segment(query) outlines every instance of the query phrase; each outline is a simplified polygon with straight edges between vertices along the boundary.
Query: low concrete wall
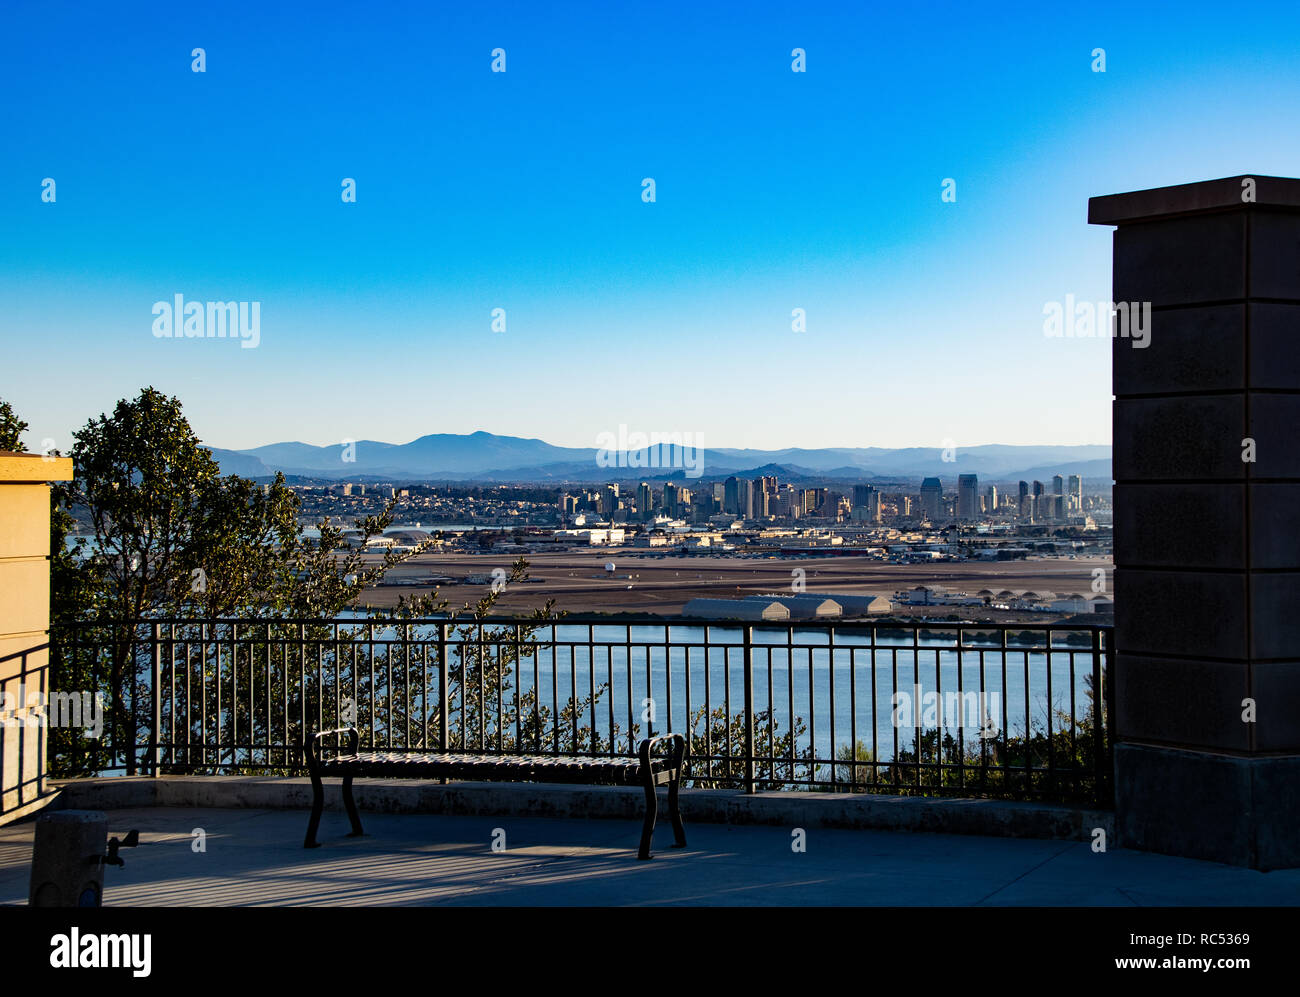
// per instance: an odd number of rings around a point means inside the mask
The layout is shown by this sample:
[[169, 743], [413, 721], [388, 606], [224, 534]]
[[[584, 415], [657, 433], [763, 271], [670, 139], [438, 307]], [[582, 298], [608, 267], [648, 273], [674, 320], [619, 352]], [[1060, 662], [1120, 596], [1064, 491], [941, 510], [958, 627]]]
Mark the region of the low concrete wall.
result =
[[[1059, 805], [978, 799], [929, 798], [837, 793], [767, 792], [748, 795], [738, 790], [681, 790], [681, 808], [685, 822], [909, 831], [1088, 841], [1097, 827], [1105, 831], [1108, 843], [1114, 844], [1113, 813]], [[386, 813], [421, 813], [478, 816], [496, 815], [641, 820], [645, 796], [640, 788], [575, 786], [559, 784], [451, 782], [445, 785], [437, 781], [363, 779], [353, 784], [359, 810]], [[307, 778], [220, 776], [79, 779], [57, 782], [58, 796], [52, 807], [106, 810], [154, 806], [273, 809], [309, 809], [312, 788]], [[326, 808], [341, 810], [339, 780], [326, 780]], [[661, 791], [661, 819], [665, 794]]]

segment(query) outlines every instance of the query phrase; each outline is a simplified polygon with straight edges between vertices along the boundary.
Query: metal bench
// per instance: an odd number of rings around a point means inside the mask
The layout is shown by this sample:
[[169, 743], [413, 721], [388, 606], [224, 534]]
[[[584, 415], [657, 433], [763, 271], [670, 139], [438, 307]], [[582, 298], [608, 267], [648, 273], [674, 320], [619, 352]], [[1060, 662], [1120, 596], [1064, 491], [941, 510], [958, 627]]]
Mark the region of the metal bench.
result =
[[[474, 781], [544, 782], [599, 785], [641, 785], [645, 791], [646, 809], [637, 859], [651, 859], [650, 844], [658, 813], [657, 786], [668, 786], [668, 808], [675, 839], [674, 847], [685, 847], [686, 840], [678, 803], [679, 786], [685, 755], [685, 741], [681, 734], [662, 734], [641, 741], [638, 758], [532, 754], [495, 754], [434, 751], [359, 751], [359, 732], [353, 727], [315, 733], [305, 750], [313, 789], [313, 803], [304, 848], [318, 847], [317, 834], [324, 803], [323, 777], [342, 777], [342, 796], [352, 828], [349, 838], [363, 834], [351, 787], [355, 777], [435, 778]], [[655, 754], [656, 747], [665, 744], [668, 750]]]

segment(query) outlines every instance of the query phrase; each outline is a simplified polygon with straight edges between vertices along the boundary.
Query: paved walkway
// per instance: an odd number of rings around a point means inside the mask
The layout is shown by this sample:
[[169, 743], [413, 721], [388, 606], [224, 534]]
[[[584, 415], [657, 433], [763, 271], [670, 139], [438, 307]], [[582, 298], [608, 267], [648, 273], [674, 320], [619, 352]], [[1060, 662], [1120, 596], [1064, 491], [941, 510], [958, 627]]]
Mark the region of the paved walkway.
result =
[[[810, 830], [803, 853], [794, 852], [789, 828], [688, 825], [689, 848], [671, 850], [671, 830], [657, 829], [655, 860], [635, 861], [639, 824], [622, 821], [500, 817], [492, 818], [362, 813], [368, 836], [349, 840], [344, 815], [326, 811], [319, 850], [301, 848], [307, 814], [303, 811], [159, 807], [108, 811], [111, 834], [139, 828], [142, 846], [123, 852], [127, 866], [105, 870], [107, 905], [598, 905], [653, 904], [732, 905], [1059, 905], [1063, 906], [1166, 905], [1300, 905], [1300, 869], [1265, 873], [1210, 863], [1120, 850], [1095, 855], [1087, 843], [876, 831]], [[0, 904], [26, 904], [33, 825], [30, 821], [0, 828]], [[490, 850], [496, 828], [505, 831], [505, 851]], [[204, 830], [206, 852], [193, 851], [196, 828]]]

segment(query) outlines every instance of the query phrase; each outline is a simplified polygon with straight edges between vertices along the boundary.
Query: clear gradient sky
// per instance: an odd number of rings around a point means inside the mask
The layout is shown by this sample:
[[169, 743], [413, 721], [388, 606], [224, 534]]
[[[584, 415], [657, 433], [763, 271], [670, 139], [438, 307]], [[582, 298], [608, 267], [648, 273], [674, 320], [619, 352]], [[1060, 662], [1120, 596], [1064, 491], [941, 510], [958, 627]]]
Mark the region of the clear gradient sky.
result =
[[[1085, 224], [1088, 196], [1245, 173], [1300, 176], [1300, 6], [1293, 3], [1024, 5], [604, 3], [344, 4], [10, 3], [0, 40], [0, 392], [32, 425], [26, 441], [67, 447], [71, 430], [148, 384], [180, 397], [198, 434], [212, 446], [243, 448], [289, 439], [329, 445], [345, 438], [404, 442], [426, 433], [482, 430], [589, 448], [602, 430], [691, 431], [709, 446], [752, 447], [1109, 443], [1109, 342], [1044, 338], [1045, 302], [1110, 298], [1110, 229]], [[261, 301], [261, 345], [154, 338], [152, 305], [179, 292], [189, 300]], [[341, 202], [342, 178], [356, 178], [357, 203]], [[807, 50], [807, 73], [791, 72], [792, 48]], [[791, 309], [806, 309], [807, 333], [791, 332]], [[507, 332], [492, 332], [490, 311], [506, 308]], [[206, 73], [191, 72], [192, 48], [206, 49]], [[507, 50], [507, 72], [490, 72], [495, 47]], [[657, 202], [642, 203], [642, 178], [655, 178]], [[41, 202], [44, 177], [57, 181], [55, 204]], [[956, 180], [957, 202], [941, 201], [943, 179]], [[1106, 49], [1106, 73], [1091, 71], [1095, 47]]]

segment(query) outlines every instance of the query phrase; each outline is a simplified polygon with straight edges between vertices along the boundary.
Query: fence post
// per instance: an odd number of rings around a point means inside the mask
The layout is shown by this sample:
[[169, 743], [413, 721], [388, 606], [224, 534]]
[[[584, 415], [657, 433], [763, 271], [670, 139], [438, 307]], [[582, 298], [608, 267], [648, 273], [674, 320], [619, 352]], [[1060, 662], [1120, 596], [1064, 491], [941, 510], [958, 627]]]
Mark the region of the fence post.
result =
[[[160, 730], [162, 719], [161, 688], [161, 624], [155, 623], [152, 627], [153, 634], [151, 670], [151, 693], [153, 718], [151, 723], [150, 740], [151, 776], [155, 778], [159, 777], [160, 761]], [[131, 750], [135, 751], [135, 746], [131, 745]]]
[[754, 736], [752, 646], [752, 627], [745, 625], [744, 630], [743, 663], [744, 703], [745, 714], [744, 729], [745, 792], [752, 795], [755, 791]]

